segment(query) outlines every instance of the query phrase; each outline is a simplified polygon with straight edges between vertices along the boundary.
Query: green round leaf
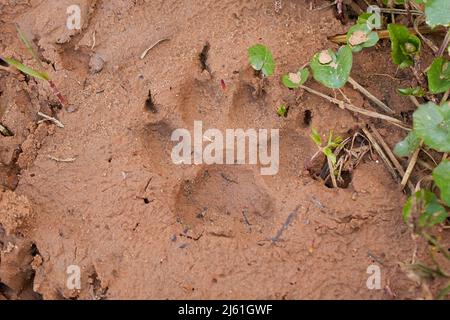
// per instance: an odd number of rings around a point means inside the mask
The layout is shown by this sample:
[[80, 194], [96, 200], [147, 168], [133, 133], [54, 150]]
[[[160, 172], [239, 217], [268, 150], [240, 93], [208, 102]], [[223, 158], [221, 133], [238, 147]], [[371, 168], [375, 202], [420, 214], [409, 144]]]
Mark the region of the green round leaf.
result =
[[450, 26], [450, 0], [427, 0], [425, 4], [426, 23], [432, 27], [440, 25], [445, 26]]
[[291, 73], [283, 75], [282, 79], [282, 83], [288, 88], [294, 89], [298, 87], [306, 82], [309, 76], [309, 70], [305, 68], [305, 69], [300, 70], [296, 73]]
[[319, 59], [320, 53], [317, 53], [313, 58], [311, 62], [310, 66], [312, 70], [315, 80], [324, 85], [330, 88], [334, 89], [343, 87], [347, 81], [349, 77], [352, 66], [353, 58], [351, 48], [348, 46], [342, 46], [335, 55], [330, 49], [331, 54], [332, 60], [329, 64], [324, 64], [320, 63]]
[[440, 152], [450, 152], [450, 105], [448, 102], [443, 104], [442, 106], [438, 106], [431, 102], [422, 105], [413, 113], [413, 124], [414, 130], [419, 137], [424, 140], [426, 145]]
[[441, 93], [445, 92], [450, 89], [450, 62], [445, 60], [442, 56], [434, 60], [427, 73], [428, 83], [430, 92], [434, 94]]
[[[367, 24], [356, 24], [350, 28], [347, 34], [347, 44], [349, 45], [353, 52], [360, 52], [364, 48], [372, 47], [379, 41], [379, 37], [377, 32], [371, 31]], [[356, 43], [354, 37], [358, 34], [360, 39], [356, 39]], [[364, 36], [365, 39], [361, 38]]]
[[248, 55], [250, 63], [255, 70], [260, 71], [266, 76], [272, 75], [275, 69], [275, 63], [272, 55], [268, 48], [260, 44], [256, 44], [248, 49]]
[[411, 155], [418, 148], [420, 143], [420, 139], [414, 131], [410, 131], [406, 138], [395, 145], [394, 152], [395, 154], [400, 157], [407, 157]]
[[436, 184], [439, 188], [442, 201], [448, 206], [450, 206], [450, 160], [445, 160], [440, 163], [433, 171], [432, 175]]

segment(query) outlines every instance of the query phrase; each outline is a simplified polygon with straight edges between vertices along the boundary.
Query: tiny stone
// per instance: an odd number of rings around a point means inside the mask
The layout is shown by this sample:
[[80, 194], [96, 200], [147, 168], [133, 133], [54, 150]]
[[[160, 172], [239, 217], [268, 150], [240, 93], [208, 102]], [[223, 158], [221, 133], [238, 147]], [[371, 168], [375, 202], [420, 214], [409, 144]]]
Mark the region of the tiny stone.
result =
[[91, 58], [89, 64], [89, 66], [91, 74], [95, 74], [101, 72], [103, 69], [105, 62], [102, 57], [98, 54], [96, 52]]

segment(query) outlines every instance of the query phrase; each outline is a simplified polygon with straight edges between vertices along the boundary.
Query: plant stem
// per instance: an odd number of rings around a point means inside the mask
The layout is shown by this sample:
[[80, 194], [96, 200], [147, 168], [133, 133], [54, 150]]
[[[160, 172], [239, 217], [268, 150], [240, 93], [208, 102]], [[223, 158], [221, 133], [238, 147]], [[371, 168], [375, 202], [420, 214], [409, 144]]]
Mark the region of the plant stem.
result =
[[364, 134], [367, 138], [372, 144], [375, 150], [381, 158], [385, 165], [395, 181], [398, 182], [400, 179], [399, 173], [396, 171], [388, 158], [380, 146], [377, 141], [372, 135], [367, 128], [363, 127], [362, 130]]
[[[375, 138], [380, 144], [386, 153], [392, 163], [402, 178], [404, 177], [405, 173], [404, 169], [403, 168], [395, 156], [392, 152], [391, 149], [384, 140], [381, 136], [377, 129], [372, 125], [368, 125], [372, 132]], [[414, 186], [411, 181], [408, 181], [408, 186], [412, 194], [413, 191], [414, 193]]]
[[[380, 8], [380, 12], [385, 13], [402, 14], [408, 14], [408, 10], [395, 8]], [[409, 10], [409, 12], [411, 15], [415, 15], [422, 16], [423, 14], [424, 13], [416, 10]]]
[[329, 169], [330, 175], [331, 180], [334, 188], [338, 188], [335, 175], [334, 174], [334, 166], [330, 158], [328, 157], [327, 156], [327, 161]]
[[415, 18], [413, 25], [413, 27], [417, 35], [422, 39], [424, 43], [428, 45], [435, 55], [439, 50], [439, 49], [432, 41], [425, 37], [419, 29], [419, 24], [424, 22], [424, 17], [420, 17], [416, 19]]
[[447, 90], [444, 94], [442, 98], [440, 103], [441, 105], [445, 102], [446, 102], [449, 96], [450, 92], [450, 90]]
[[437, 54], [437, 56], [442, 56], [445, 51], [447, 48], [449, 44], [450, 40], [450, 29], [448, 29], [446, 35], [442, 44]]
[[408, 96], [409, 98], [418, 109], [420, 106], [420, 104], [415, 96], [410, 96], [412, 95]]
[[422, 230], [421, 234], [424, 238], [435, 246], [449, 261], [450, 259], [450, 254], [436, 239], [427, 233], [423, 231]]
[[[430, 28], [426, 26], [422, 27], [419, 27], [418, 30], [419, 30], [421, 34], [440, 33], [444, 32], [447, 30], [443, 27], [437, 27], [433, 29]], [[347, 35], [345, 34], [340, 34], [328, 37], [328, 40], [338, 44], [346, 44], [347, 42]], [[388, 30], [381, 30], [379, 31], [375, 31], [377, 32], [380, 39], [389, 39], [389, 34]], [[415, 29], [413, 28], [408, 28], [409, 32], [415, 34], [417, 33]]]
[[349, 76], [348, 81], [354, 88], [355, 89], [359, 91], [373, 102], [379, 107], [389, 114], [394, 114], [394, 111], [390, 108], [384, 103], [380, 100], [374, 96], [366, 89], [354, 80], [354, 79], [350, 77]]
[[450, 283], [448, 283], [446, 287], [439, 292], [436, 298], [437, 300], [441, 300], [445, 298], [450, 292]]
[[407, 131], [412, 130], [409, 128], [399, 120], [395, 118], [375, 112], [357, 107], [352, 104], [343, 101], [329, 96], [313, 89], [303, 85], [299, 86], [306, 91], [313, 94], [325, 99], [332, 103], [337, 104], [340, 108], [355, 112], [370, 117], [384, 120], [389, 122]]
[[56, 126], [60, 128], [64, 128], [64, 124], [57, 119], [49, 116], [41, 112], [36, 113], [41, 117], [45, 119], [47, 121], [53, 122]]

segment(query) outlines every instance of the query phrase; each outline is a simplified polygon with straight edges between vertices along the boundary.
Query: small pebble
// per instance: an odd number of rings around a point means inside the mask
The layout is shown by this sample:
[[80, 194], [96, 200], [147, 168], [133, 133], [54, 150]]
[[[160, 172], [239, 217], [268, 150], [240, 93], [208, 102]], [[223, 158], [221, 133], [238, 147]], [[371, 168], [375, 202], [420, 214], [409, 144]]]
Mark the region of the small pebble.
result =
[[91, 74], [95, 74], [100, 72], [103, 70], [105, 62], [101, 56], [99, 54], [95, 53], [91, 58], [89, 64], [90, 72]]

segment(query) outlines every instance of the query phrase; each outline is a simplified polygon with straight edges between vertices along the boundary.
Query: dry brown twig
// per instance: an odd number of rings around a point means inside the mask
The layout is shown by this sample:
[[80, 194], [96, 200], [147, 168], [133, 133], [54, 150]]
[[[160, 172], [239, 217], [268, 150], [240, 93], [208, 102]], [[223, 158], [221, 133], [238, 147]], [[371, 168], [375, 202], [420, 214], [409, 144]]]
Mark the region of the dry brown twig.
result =
[[406, 185], [414, 168], [418, 158], [419, 153], [423, 144], [423, 142], [421, 142], [420, 145], [420, 147], [415, 151], [411, 157], [404, 175], [402, 180], [401, 183], [402, 188], [404, 188]]
[[[373, 125], [368, 125], [376, 139], [380, 144], [386, 153], [392, 163], [402, 178], [405, 176], [405, 172], [403, 168], [391, 150], [391, 149], [384, 140], [381, 135], [378, 131]], [[413, 192], [414, 188], [414, 186], [411, 181], [408, 181], [408, 186], [411, 192]]]
[[[419, 27], [418, 29], [422, 35], [425, 34], [438, 33], [442, 33], [447, 31], [444, 27], [437, 27], [433, 29], [423, 26], [424, 27]], [[346, 44], [347, 42], [347, 34], [339, 34], [332, 36], [328, 37], [328, 40], [337, 44]], [[388, 30], [381, 30], [376, 32], [378, 33], [380, 39], [389, 39], [389, 34]], [[413, 28], [409, 28], [409, 31], [414, 34], [418, 33]]]
[[382, 148], [380, 146], [378, 142], [372, 135], [367, 128], [363, 127], [362, 130], [364, 134], [369, 140], [372, 144], [374, 148], [381, 158], [385, 164], [386, 167], [394, 179], [397, 182], [401, 180], [401, 178], [399, 174], [395, 169], [391, 162], [384, 152]]
[[373, 95], [366, 89], [352, 78], [350, 76], [347, 81], [352, 85], [354, 89], [358, 90], [360, 92], [373, 102], [374, 102], [376, 106], [377, 106], [386, 112], [390, 114], [394, 114], [394, 111], [384, 103], [376, 97]]
[[360, 108], [354, 105], [335, 98], [329, 96], [304, 85], [302, 85], [299, 87], [308, 92], [323, 98], [334, 104], [338, 105], [340, 108], [345, 109], [364, 115], [368, 117], [380, 119], [387, 121], [405, 130], [410, 131], [411, 129], [406, 126], [403, 122], [395, 118], [385, 115], [372, 111]]
[[145, 58], [145, 57], [148, 53], [151, 50], [159, 44], [163, 42], [171, 40], [168, 38], [163, 38], [157, 41], [152, 45], [149, 47], [141, 54], [140, 58], [141, 60]]
[[51, 117], [41, 112], [36, 113], [41, 117], [44, 118], [44, 121], [49, 121], [53, 123], [58, 127], [60, 128], [64, 128], [64, 124], [60, 121], [57, 119], [53, 117]]
[[77, 159], [75, 158], [64, 158], [66, 159], [59, 158], [49, 155], [48, 154], [48, 158], [54, 161], [59, 162], [63, 162], [68, 163], [73, 162]]

